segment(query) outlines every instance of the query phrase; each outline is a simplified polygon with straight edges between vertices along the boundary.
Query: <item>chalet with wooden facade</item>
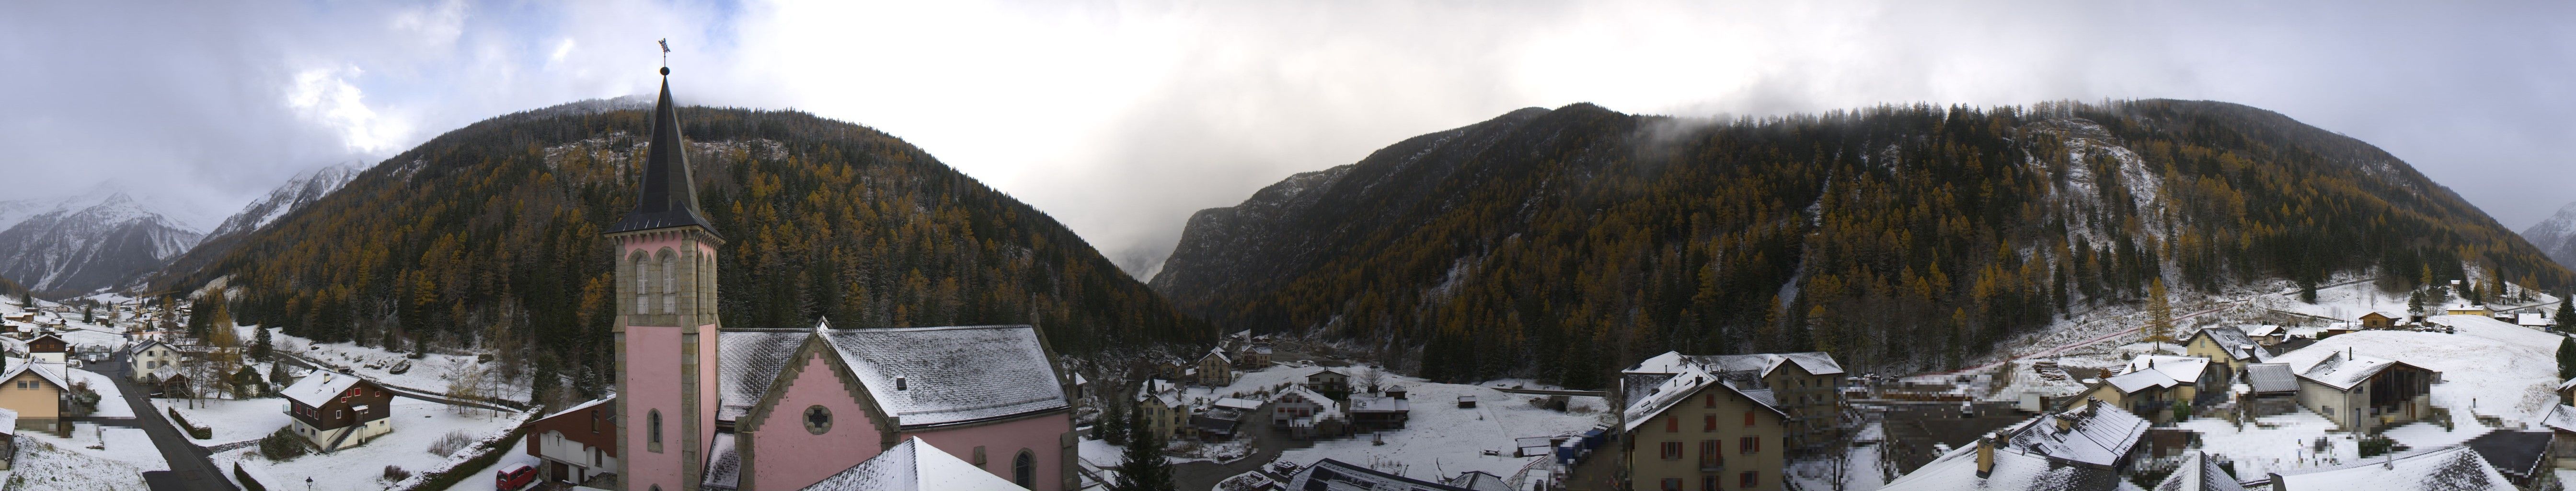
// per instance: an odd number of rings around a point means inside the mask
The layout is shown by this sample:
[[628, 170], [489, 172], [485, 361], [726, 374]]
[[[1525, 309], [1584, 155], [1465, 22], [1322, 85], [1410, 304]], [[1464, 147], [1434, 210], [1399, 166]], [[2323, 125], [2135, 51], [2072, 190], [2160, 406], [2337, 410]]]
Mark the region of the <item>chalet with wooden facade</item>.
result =
[[46, 333], [31, 338], [26, 343], [30, 352], [29, 357], [31, 361], [59, 364], [66, 363], [71, 347], [67, 341], [51, 333]]
[[2439, 372], [2388, 359], [2360, 355], [2347, 351], [2333, 353], [2299, 374], [2300, 387], [2299, 400], [2301, 405], [2327, 417], [2347, 431], [2369, 432], [2424, 417], [2430, 410], [2430, 385], [2439, 378]]
[[292, 418], [291, 430], [325, 452], [359, 445], [392, 431], [389, 419], [392, 394], [380, 385], [362, 378], [330, 371], [316, 371], [278, 393], [290, 401], [286, 410]]
[[614, 472], [617, 467], [616, 439], [619, 429], [615, 416], [614, 397], [582, 403], [535, 420], [526, 425], [526, 453], [543, 461], [537, 467], [543, 481], [571, 485], [584, 485]]

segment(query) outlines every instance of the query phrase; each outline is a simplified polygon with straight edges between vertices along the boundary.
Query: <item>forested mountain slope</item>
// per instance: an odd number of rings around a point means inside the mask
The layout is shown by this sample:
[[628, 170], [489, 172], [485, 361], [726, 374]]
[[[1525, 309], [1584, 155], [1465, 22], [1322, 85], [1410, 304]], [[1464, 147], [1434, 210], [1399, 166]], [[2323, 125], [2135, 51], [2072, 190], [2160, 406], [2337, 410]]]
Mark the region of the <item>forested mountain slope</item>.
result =
[[[613, 257], [600, 232], [634, 205], [643, 141], [650, 131], [647, 115], [630, 104], [592, 101], [494, 118], [447, 133], [358, 174], [341, 189], [240, 237], [237, 244], [178, 262], [204, 266], [162, 275], [162, 289], [189, 290], [226, 276], [236, 289], [234, 313], [242, 322], [283, 326], [296, 335], [369, 344], [475, 346], [541, 354], [540, 362], [607, 368]], [[721, 311], [726, 327], [806, 327], [825, 315], [839, 328], [1033, 322], [1042, 328], [1059, 350], [1079, 354], [1114, 345], [1213, 337], [1140, 283], [1121, 272], [1072, 232], [1042, 213], [943, 165], [924, 151], [873, 129], [796, 112], [694, 107], [680, 112], [704, 209], [726, 240], [720, 260]]]
[[1152, 285], [1182, 309], [1227, 329], [1319, 332], [1412, 353], [1428, 376], [1451, 380], [1523, 375], [1574, 386], [1595, 386], [1603, 369], [1670, 348], [1702, 353], [1823, 349], [1859, 366], [1900, 370], [1948, 366], [2086, 305], [2136, 303], [2159, 281], [2181, 295], [2281, 277], [2312, 286], [2335, 273], [2388, 271], [2387, 288], [2461, 276], [2472, 266], [2533, 288], [2566, 287], [2571, 274], [2456, 195], [2376, 147], [2262, 110], [2217, 102], [2150, 100], [2099, 104], [2058, 103], [1990, 109], [1908, 106], [1736, 121], [1699, 121], [1621, 114], [1587, 104], [1516, 111], [1482, 123], [1405, 140], [1350, 165], [1292, 177], [1233, 207], [1200, 211]]

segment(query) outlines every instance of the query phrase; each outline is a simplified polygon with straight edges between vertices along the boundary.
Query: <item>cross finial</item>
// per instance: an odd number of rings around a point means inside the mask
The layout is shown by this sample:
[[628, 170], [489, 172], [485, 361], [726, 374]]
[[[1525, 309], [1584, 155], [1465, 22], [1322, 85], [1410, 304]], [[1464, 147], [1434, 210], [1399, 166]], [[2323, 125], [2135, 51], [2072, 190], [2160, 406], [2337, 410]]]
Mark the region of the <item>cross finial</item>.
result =
[[668, 76], [668, 55], [671, 51], [666, 37], [662, 39], [657, 40], [662, 54], [662, 64], [661, 73]]

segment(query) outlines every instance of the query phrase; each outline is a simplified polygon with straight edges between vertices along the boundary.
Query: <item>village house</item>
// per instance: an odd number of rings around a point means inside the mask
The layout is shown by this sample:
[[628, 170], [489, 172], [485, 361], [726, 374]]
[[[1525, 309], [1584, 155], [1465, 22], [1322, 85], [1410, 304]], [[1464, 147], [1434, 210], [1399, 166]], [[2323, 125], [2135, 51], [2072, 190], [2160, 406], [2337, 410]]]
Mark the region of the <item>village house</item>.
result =
[[911, 437], [878, 454], [802, 489], [808, 491], [1023, 491], [1023, 487], [984, 471], [978, 465], [962, 460], [918, 437]]
[[1178, 439], [1190, 416], [1190, 408], [1180, 399], [1178, 386], [1172, 382], [1156, 379], [1150, 379], [1143, 382], [1135, 395], [1136, 411], [1146, 430], [1167, 442]]
[[167, 344], [156, 341], [146, 340], [134, 344], [127, 349], [130, 378], [140, 382], [152, 382], [150, 376], [161, 369], [174, 367], [182, 361], [182, 354]]
[[1194, 365], [1189, 361], [1173, 356], [1160, 356], [1158, 361], [1153, 362], [1154, 378], [1159, 378], [1167, 380], [1184, 381], [1191, 380], [1194, 370]]
[[[1843, 413], [1845, 396], [1837, 383], [1846, 373], [1829, 354], [1819, 352], [1725, 355], [1684, 355], [1677, 352], [1665, 352], [1622, 370], [1623, 385], [1645, 387], [1685, 371], [1693, 370], [1711, 373], [1747, 372], [1756, 376], [1758, 387], [1775, 395], [1772, 404], [1787, 415], [1787, 445], [1794, 449], [1808, 449], [1840, 438], [1844, 432]], [[1633, 385], [1624, 379], [1637, 379]]]
[[2444, 307], [2444, 313], [2447, 315], [2465, 315], [2486, 316], [2491, 315], [2491, 311], [2487, 305], [2462, 301], [2464, 302], [2455, 302]]
[[1273, 349], [1266, 346], [1256, 346], [1244, 345], [1239, 347], [1230, 355], [1235, 362], [1237, 368], [1245, 370], [1257, 370], [1270, 367], [1273, 362]]
[[1212, 349], [1200, 357], [1194, 367], [1199, 385], [1219, 387], [1233, 383], [1235, 377], [1234, 362], [1220, 349]]
[[2471, 439], [2464, 444], [2520, 489], [2537, 489], [2542, 482], [2549, 479], [2553, 463], [2548, 457], [2554, 435], [2552, 431], [2531, 431], [2511, 429], [2497, 429]]
[[1667, 378], [1623, 377], [1621, 389], [1630, 403], [1622, 410], [1624, 467], [1632, 489], [1674, 490], [1689, 489], [1770, 490], [1783, 489], [1787, 413], [1774, 406], [1774, 396], [1751, 371], [1713, 372], [1698, 364], [1682, 364]]
[[2394, 329], [2399, 325], [2405, 323], [2406, 319], [2403, 313], [2374, 311], [2362, 315], [2358, 320], [2364, 330], [2385, 330]]
[[2259, 363], [2246, 365], [2245, 380], [2251, 395], [2257, 398], [2276, 397], [2286, 397], [2295, 398], [2300, 389], [2296, 370], [2286, 363]]
[[2169, 418], [2175, 404], [2193, 406], [2215, 403], [2224, 399], [2228, 385], [2213, 368], [2212, 359], [2199, 357], [2146, 354], [2135, 358], [2086, 392], [2088, 398], [2095, 399], [2152, 420], [2162, 421]]
[[60, 423], [64, 412], [65, 395], [71, 385], [66, 381], [64, 365], [48, 363], [20, 363], [0, 373], [0, 380], [6, 380], [7, 387], [0, 390], [0, 408], [13, 412], [16, 416], [12, 428], [60, 434], [69, 432], [69, 426]]
[[1349, 374], [1330, 368], [1312, 368], [1303, 378], [1305, 387], [1327, 394], [1347, 395], [1352, 390]]
[[1354, 396], [1349, 398], [1347, 406], [1351, 422], [1362, 430], [1379, 431], [1403, 429], [1409, 420], [1409, 401], [1389, 396]]
[[2569, 470], [2576, 470], [2576, 406], [2561, 404], [2552, 407], [2542, 420], [2542, 425], [2551, 431], [2552, 437], [2548, 454], [2549, 466], [2556, 469]]
[[675, 105], [666, 78], [650, 116], [651, 132], [644, 146], [635, 208], [605, 229], [604, 239], [614, 248], [615, 313], [611, 331], [617, 353], [617, 480], [630, 491], [794, 490], [849, 476], [877, 476], [867, 462], [913, 441], [885, 465], [898, 468], [942, 452], [1012, 485], [1034, 491], [1062, 491], [1077, 488], [1073, 386], [1039, 329], [1026, 325], [835, 329], [819, 319], [809, 328], [720, 328], [716, 257], [725, 243], [699, 208]]
[[2439, 378], [2440, 373], [2394, 360], [2358, 355], [2347, 351], [2333, 353], [2300, 374], [2300, 405], [2321, 414], [2347, 431], [2372, 432], [2394, 424], [2415, 421], [2429, 410], [2430, 385]]
[[66, 363], [71, 350], [68, 342], [52, 333], [44, 333], [27, 340], [30, 361], [36, 362], [60, 364]]
[[2376, 491], [2515, 491], [2513, 484], [2473, 450], [2465, 446], [2451, 446], [2333, 466], [2295, 469], [2269, 473], [2272, 491], [2345, 491], [2366, 489]]
[[614, 404], [612, 398], [594, 400], [572, 406], [527, 423], [524, 428], [528, 435], [526, 453], [543, 461], [538, 467], [542, 481], [572, 485], [585, 485], [615, 471], [617, 458], [615, 440], [619, 430], [613, 410]]
[[290, 401], [285, 410], [292, 418], [292, 432], [305, 438], [322, 451], [329, 452], [362, 444], [393, 430], [389, 418], [392, 395], [380, 385], [362, 378], [330, 371], [317, 371], [278, 393]]
[[1960, 447], [1889, 483], [1884, 489], [1903, 490], [1998, 489], [2072, 491], [2109, 491], [2121, 488], [2121, 477], [2144, 452], [2140, 444], [2151, 424], [2146, 420], [2101, 401], [2088, 400], [2069, 410], [2038, 416], [1976, 440], [1972, 445]]
[[2247, 365], [2262, 361], [2263, 353], [2256, 342], [2238, 327], [2225, 326], [2204, 328], [2194, 333], [2185, 343], [2186, 355], [2206, 358], [2212, 362], [2211, 370], [2215, 371], [2214, 379], [2221, 382], [2236, 381]]
[[1339, 402], [1305, 386], [1291, 385], [1272, 398], [1271, 405], [1271, 416], [1274, 429], [1285, 432], [1295, 439], [1308, 439], [1337, 437], [1350, 435], [1349, 422]]

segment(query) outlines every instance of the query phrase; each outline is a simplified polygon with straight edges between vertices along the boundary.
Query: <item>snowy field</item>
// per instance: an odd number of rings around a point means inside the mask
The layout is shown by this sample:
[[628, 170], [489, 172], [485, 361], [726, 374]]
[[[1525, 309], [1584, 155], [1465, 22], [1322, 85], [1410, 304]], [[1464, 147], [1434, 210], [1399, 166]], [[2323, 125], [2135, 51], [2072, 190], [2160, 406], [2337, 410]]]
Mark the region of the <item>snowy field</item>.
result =
[[[22, 481], [24, 489], [36, 489], [70, 491], [115, 491], [148, 489], [140, 474], [145, 471], [167, 469], [157, 452], [147, 461], [132, 461], [103, 457], [55, 438], [41, 437], [25, 437], [20, 439], [19, 453], [12, 471], [5, 471], [6, 479]], [[111, 436], [110, 446], [116, 446], [121, 436]], [[154, 467], [147, 468], [136, 462], [147, 462]], [[144, 448], [150, 449], [147, 437]]]
[[291, 417], [284, 412], [285, 398], [259, 398], [244, 400], [208, 399], [195, 401], [184, 399], [151, 399], [156, 411], [166, 412], [174, 408], [193, 425], [212, 428], [213, 438], [193, 441], [201, 446], [210, 446], [262, 438], [291, 423]]
[[[522, 413], [497, 413], [479, 410], [463, 413], [450, 410], [452, 406], [396, 396], [390, 418], [395, 431], [363, 445], [328, 454], [312, 454], [282, 462], [271, 462], [258, 455], [256, 447], [214, 454], [213, 461], [220, 468], [228, 469], [236, 462], [276, 479], [296, 481], [311, 477], [317, 489], [351, 490], [392, 489], [407, 486], [431, 472], [451, 467], [462, 462], [469, 452], [461, 450], [452, 456], [440, 456], [427, 451], [432, 443], [452, 431], [463, 431], [476, 443], [503, 437], [528, 416]], [[396, 465], [414, 474], [401, 483], [382, 480], [385, 465]]]
[[[432, 394], [450, 394], [449, 386], [458, 370], [470, 367], [486, 367], [488, 363], [477, 363], [475, 355], [428, 354], [419, 359], [410, 359], [407, 353], [390, 352], [374, 347], [366, 347], [347, 342], [315, 344], [306, 339], [287, 335], [280, 330], [272, 330], [273, 341], [281, 351], [330, 367], [336, 371], [360, 376], [381, 384]], [[527, 401], [529, 386], [523, 379], [500, 385], [498, 397], [515, 401]], [[245, 327], [241, 339], [254, 339], [253, 327]], [[391, 373], [397, 368], [405, 365], [409, 368], [400, 374]]]
[[2432, 404], [2451, 410], [2456, 428], [2476, 426], [2473, 415], [2495, 416], [2514, 424], [2536, 424], [2557, 398], [2550, 392], [2558, 383], [2555, 351], [2563, 337], [2478, 316], [2434, 316], [2427, 321], [2453, 326], [2459, 334], [2405, 331], [2363, 331], [2331, 337], [2275, 359], [2302, 371], [2333, 353], [2349, 349], [2357, 354], [2391, 359], [2443, 373], [2440, 382], [2432, 386]]

